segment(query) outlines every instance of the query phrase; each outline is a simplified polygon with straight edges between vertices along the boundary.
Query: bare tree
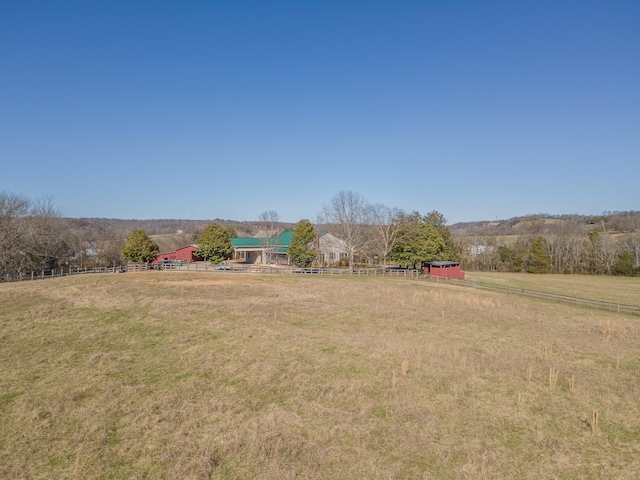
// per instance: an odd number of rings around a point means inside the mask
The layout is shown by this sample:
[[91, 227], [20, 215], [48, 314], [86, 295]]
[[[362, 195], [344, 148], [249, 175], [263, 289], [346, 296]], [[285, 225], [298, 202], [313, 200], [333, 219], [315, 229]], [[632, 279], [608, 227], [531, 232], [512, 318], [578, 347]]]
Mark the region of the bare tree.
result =
[[5, 275], [9, 275], [20, 271], [24, 260], [23, 242], [24, 240], [24, 231], [26, 227], [25, 217], [29, 214], [30, 202], [26, 197], [2, 191], [0, 194], [0, 280]]
[[92, 249], [96, 255], [95, 261], [98, 266], [111, 267], [115, 267], [123, 264], [121, 252], [125, 245], [125, 241], [121, 234], [115, 229], [104, 226], [99, 226], [95, 233], [95, 238], [92, 244]]
[[[550, 225], [545, 236], [545, 240], [550, 251], [551, 265], [551, 271], [559, 273], [572, 272], [578, 268], [578, 264], [573, 259], [579, 259], [583, 244], [581, 224], [575, 220], [567, 219], [555, 224]], [[573, 250], [577, 248], [578, 251], [574, 254]]]
[[618, 257], [619, 253], [619, 244], [608, 233], [604, 233], [594, 229], [587, 233], [588, 240], [584, 244], [584, 251], [583, 249], [584, 260], [588, 273], [597, 274], [611, 274], [613, 265]]
[[602, 254], [604, 267], [606, 275], [612, 275], [613, 267], [617, 260], [621, 252], [621, 246], [619, 242], [610, 234], [605, 234], [602, 239]]
[[355, 254], [362, 243], [367, 224], [366, 220], [367, 206], [367, 202], [360, 194], [350, 191], [341, 191], [330, 200], [329, 204], [324, 205], [320, 215], [321, 223], [329, 224], [334, 229], [337, 236], [344, 242], [347, 252], [349, 268], [353, 268]]
[[0, 192], [0, 275], [14, 275], [30, 270], [56, 268], [69, 262], [72, 252], [68, 239], [67, 220], [63, 219], [60, 212], [54, 204], [50, 197], [43, 197], [35, 202], [18, 195]]
[[634, 256], [635, 266], [636, 268], [640, 268], [640, 232], [634, 232], [624, 239], [623, 244], [627, 251], [629, 251]]
[[74, 265], [83, 268], [88, 267], [92, 263], [91, 252], [91, 246], [95, 237], [89, 221], [85, 220], [72, 220], [70, 223], [70, 229], [68, 233], [69, 241], [71, 247], [74, 253], [74, 257], [73, 261]]
[[32, 203], [26, 228], [25, 249], [29, 262], [28, 268], [34, 270], [58, 268], [69, 263], [73, 255], [70, 240], [68, 220], [63, 218], [61, 210], [56, 206], [52, 198], [44, 196]]
[[494, 271], [499, 268], [500, 258], [498, 251], [498, 242], [496, 236], [480, 236], [476, 237], [466, 237], [457, 240], [461, 248], [461, 252], [462, 260], [466, 268], [473, 270], [484, 271]]
[[277, 240], [277, 236], [279, 232], [279, 214], [273, 210], [269, 210], [260, 214], [258, 221], [261, 229], [260, 236], [266, 258], [266, 263], [271, 264], [273, 260], [273, 256], [276, 246]]
[[387, 264], [388, 257], [396, 242], [400, 233], [400, 221], [402, 217], [402, 211], [397, 208], [391, 208], [381, 204], [372, 204], [367, 207], [366, 218], [371, 227], [370, 249], [381, 257], [383, 266]]

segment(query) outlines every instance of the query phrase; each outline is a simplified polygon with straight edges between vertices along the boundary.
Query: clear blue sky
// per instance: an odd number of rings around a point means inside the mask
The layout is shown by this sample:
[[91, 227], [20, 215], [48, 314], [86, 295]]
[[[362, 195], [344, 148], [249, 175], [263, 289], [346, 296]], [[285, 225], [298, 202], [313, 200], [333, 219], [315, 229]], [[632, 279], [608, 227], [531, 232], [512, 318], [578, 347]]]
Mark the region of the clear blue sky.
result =
[[68, 217], [173, 218], [255, 220], [264, 210], [276, 210], [283, 221], [315, 220], [320, 208], [341, 190], [351, 190], [376, 203], [423, 212], [438, 210], [452, 223], [542, 213], [598, 214], [608, 210], [640, 210], [640, 1], [529, 1], [349, 1], [60, 1], [0, 0], [0, 190], [36, 197], [50, 195]]

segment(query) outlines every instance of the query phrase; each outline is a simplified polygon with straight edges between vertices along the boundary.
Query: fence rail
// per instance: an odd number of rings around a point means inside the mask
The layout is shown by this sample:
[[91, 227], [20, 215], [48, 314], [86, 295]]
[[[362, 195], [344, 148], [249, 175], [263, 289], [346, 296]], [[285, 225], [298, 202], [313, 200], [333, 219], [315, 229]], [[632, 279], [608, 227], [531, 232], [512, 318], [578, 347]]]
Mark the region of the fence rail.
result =
[[613, 302], [596, 300], [551, 293], [511, 286], [493, 284], [472, 280], [450, 279], [442, 277], [432, 277], [430, 281], [443, 282], [467, 286], [479, 289], [491, 290], [509, 294], [526, 296], [585, 307], [600, 310], [635, 315], [640, 315], [640, 306]]
[[[472, 280], [451, 279], [444, 277], [427, 277], [419, 270], [390, 269], [372, 268], [350, 269], [312, 268], [287, 268], [271, 266], [249, 265], [216, 265], [192, 263], [190, 264], [169, 264], [160, 266], [162, 270], [183, 271], [245, 273], [255, 273], [293, 275], [350, 276], [364, 276], [406, 278], [422, 278], [432, 281], [458, 285], [510, 294], [526, 296], [599, 310], [640, 316], [640, 306], [582, 298], [533, 290], [512, 286], [500, 285]], [[35, 280], [73, 275], [141, 271], [152, 270], [148, 265], [128, 265], [123, 267], [79, 268], [63, 268], [34, 272], [22, 273], [15, 275], [0, 275], [0, 282]]]
[[0, 282], [25, 281], [61, 277], [71, 275], [147, 271], [157, 269], [175, 271], [187, 271], [210, 272], [222, 271], [236, 273], [299, 274], [332, 275], [345, 276], [386, 276], [408, 278], [417, 278], [422, 276], [422, 272], [418, 270], [386, 269], [375, 268], [353, 269], [303, 268], [253, 265], [215, 265], [195, 263], [189, 264], [169, 264], [154, 268], [144, 264], [136, 265], [136, 264], [119, 267], [102, 267], [90, 268], [68, 267], [38, 271], [26, 272], [15, 274], [6, 274], [0, 275]]
[[[209, 271], [222, 271], [234, 273], [251, 273], [325, 275], [352, 276], [386, 276], [408, 278], [417, 278], [423, 276], [422, 271], [418, 270], [392, 269], [370, 268], [347, 269], [331, 268], [305, 268], [259, 265], [245, 265], [241, 264], [219, 265], [214, 265], [197, 263], [183, 264], [167, 264], [158, 266], [162, 270], [185, 271], [198, 271], [202, 272]], [[127, 271], [137, 271], [148, 270], [149, 267], [142, 265], [129, 265]]]
[[5, 282], [37, 280], [41, 279], [61, 277], [71, 275], [106, 273], [115, 273], [124, 271], [124, 269], [117, 267], [100, 267], [90, 268], [68, 267], [61, 267], [61, 268], [27, 272], [22, 272], [15, 274], [0, 274], [0, 283]]

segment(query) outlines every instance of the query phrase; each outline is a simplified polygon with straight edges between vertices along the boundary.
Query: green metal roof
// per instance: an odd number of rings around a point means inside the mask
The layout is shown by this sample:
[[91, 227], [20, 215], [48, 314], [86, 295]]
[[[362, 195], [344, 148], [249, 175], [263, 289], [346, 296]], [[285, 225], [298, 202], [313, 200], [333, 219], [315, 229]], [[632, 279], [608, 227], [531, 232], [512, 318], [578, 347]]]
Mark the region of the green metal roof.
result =
[[287, 250], [291, 242], [293, 231], [284, 231], [270, 239], [265, 238], [243, 237], [237, 237], [231, 239], [233, 246], [238, 248], [259, 247], [268, 246], [275, 247], [279, 253], [286, 253]]
[[282, 232], [278, 235], [275, 237], [279, 237], [280, 241], [280, 245], [288, 247], [290, 245], [294, 231], [285, 231], [283, 232]]
[[237, 238], [232, 238], [231, 240], [234, 247], [258, 247], [263, 245], [263, 239], [259, 238], [247, 237], [239, 237]]

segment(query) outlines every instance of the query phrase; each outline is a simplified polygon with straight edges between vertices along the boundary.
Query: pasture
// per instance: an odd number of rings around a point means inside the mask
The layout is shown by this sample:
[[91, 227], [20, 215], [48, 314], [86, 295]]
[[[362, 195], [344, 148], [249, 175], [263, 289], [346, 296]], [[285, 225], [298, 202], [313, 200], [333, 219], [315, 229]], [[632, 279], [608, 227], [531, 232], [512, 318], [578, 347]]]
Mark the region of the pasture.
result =
[[[151, 271], [138, 273], [78, 276], [0, 285], [0, 478], [66, 479], [157, 478], [176, 479], [340, 479], [637, 478], [640, 470], [640, 318], [421, 280], [363, 277], [330, 277]], [[620, 295], [620, 288], [607, 277], [593, 290], [605, 296]]]
[[561, 295], [632, 305], [640, 305], [640, 279], [636, 277], [584, 275], [566, 275], [554, 274], [540, 275], [525, 273], [484, 272], [469, 272], [466, 277], [469, 280], [476, 280], [490, 284], [507, 285]]

